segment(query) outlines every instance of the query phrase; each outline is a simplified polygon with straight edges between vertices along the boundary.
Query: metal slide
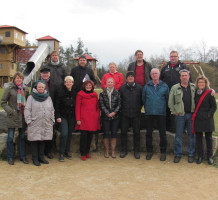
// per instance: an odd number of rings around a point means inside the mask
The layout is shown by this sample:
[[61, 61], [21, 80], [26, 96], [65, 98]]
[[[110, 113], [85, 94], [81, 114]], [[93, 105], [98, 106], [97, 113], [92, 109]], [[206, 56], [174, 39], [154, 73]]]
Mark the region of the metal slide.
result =
[[36, 81], [36, 74], [39, 69], [44, 61], [45, 61], [46, 57], [48, 56], [50, 52], [50, 48], [48, 44], [44, 43], [42, 43], [37, 49], [36, 51], [30, 59], [27, 64], [26, 68], [23, 73], [24, 75], [24, 84], [27, 85], [32, 81]]

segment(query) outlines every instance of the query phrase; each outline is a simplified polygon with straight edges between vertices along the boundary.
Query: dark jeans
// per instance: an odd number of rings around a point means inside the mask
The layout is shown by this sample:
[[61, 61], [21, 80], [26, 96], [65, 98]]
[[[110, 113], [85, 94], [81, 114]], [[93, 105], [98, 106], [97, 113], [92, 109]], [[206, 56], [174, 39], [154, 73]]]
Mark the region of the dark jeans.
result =
[[167, 140], [166, 137], [166, 116], [162, 115], [148, 115], [148, 126], [146, 134], [146, 144], [147, 152], [148, 152], [152, 153], [153, 151], [152, 139], [153, 125], [154, 120], [156, 120], [158, 129], [159, 130], [160, 138], [160, 152], [162, 153], [166, 153]]
[[44, 152], [45, 142], [43, 141], [31, 141], [31, 145], [32, 159], [33, 161], [44, 160]]
[[60, 145], [60, 154], [68, 153], [70, 150], [72, 134], [74, 128], [75, 122], [74, 118], [63, 118], [62, 116], [61, 121], [61, 128]]
[[128, 129], [132, 124], [134, 139], [134, 150], [135, 152], [139, 152], [140, 148], [140, 115], [134, 118], [130, 118], [123, 116], [122, 115], [121, 122], [121, 151], [126, 152], [127, 152], [128, 148], [128, 139], [127, 135]]
[[48, 153], [52, 153], [52, 151], [53, 147], [56, 151], [56, 134], [57, 124], [60, 124], [58, 123], [54, 125], [53, 128], [53, 135], [52, 140], [47, 140], [43, 141], [45, 142], [45, 149], [44, 147], [45, 151], [45, 155], [50, 154]]
[[120, 119], [116, 118], [118, 119], [107, 120], [103, 120], [104, 129], [104, 133], [103, 137], [105, 138], [109, 138], [109, 134], [111, 129], [111, 138], [117, 138], [117, 132], [119, 125]]
[[[7, 146], [7, 158], [9, 159], [13, 158], [14, 150], [14, 145], [13, 141], [14, 137], [15, 128], [8, 128]], [[20, 128], [18, 129], [19, 133], [18, 139], [19, 143], [19, 150], [20, 158], [25, 158], [26, 155], [25, 150], [25, 130], [24, 128]]]
[[80, 140], [80, 150], [81, 156], [85, 156], [89, 153], [92, 140], [93, 134], [93, 132], [87, 131], [82, 131], [81, 129]]
[[[198, 157], [202, 157], [202, 158], [204, 157], [203, 144], [203, 132], [196, 132], [196, 144]], [[205, 132], [206, 145], [207, 149], [207, 158], [211, 157], [213, 154], [213, 145], [212, 132]]]
[[175, 116], [171, 114], [171, 112], [168, 106], [167, 105], [166, 112], [166, 130], [174, 133], [176, 131], [175, 124]]

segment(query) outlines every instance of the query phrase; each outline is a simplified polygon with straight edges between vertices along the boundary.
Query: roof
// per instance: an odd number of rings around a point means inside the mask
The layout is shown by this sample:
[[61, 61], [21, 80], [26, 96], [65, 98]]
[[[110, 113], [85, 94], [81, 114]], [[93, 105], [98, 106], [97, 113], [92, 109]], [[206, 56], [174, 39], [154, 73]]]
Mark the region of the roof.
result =
[[[87, 54], [85, 54], [86, 59], [89, 60], [96, 60], [96, 59]], [[76, 60], [80, 59], [79, 58], [79, 56], [74, 59]]]
[[46, 40], [55, 40], [59, 42], [61, 42], [56, 39], [48, 35], [41, 38], [36, 39], [39, 41]]
[[0, 25], [0, 29], [7, 28], [14, 28], [26, 34], [28, 34], [28, 33], [14, 26], [6, 25]]
[[16, 61], [19, 62], [23, 63], [27, 63], [32, 56], [35, 52], [37, 50], [31, 50], [27, 49], [29, 50], [23, 49], [18, 49], [17, 52], [17, 57]]

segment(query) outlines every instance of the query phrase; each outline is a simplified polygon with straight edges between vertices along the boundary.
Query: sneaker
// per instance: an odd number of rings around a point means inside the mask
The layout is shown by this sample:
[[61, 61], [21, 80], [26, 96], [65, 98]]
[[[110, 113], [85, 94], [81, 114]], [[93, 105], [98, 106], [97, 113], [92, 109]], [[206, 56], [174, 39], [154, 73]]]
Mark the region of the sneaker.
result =
[[166, 159], [166, 154], [165, 153], [161, 153], [160, 160], [161, 161], [165, 161]]
[[63, 154], [60, 154], [59, 160], [60, 162], [64, 162], [64, 158]]
[[194, 157], [192, 156], [188, 156], [188, 163], [193, 163], [194, 161]]
[[66, 158], [71, 160], [72, 158], [72, 156], [68, 153], [66, 153], [65, 152], [64, 157], [66, 157]]
[[152, 153], [150, 152], [148, 152], [146, 156], [146, 160], [151, 160], [152, 156]]
[[213, 161], [212, 157], [209, 157], [208, 160], [208, 164], [210, 165], [214, 164], [214, 159]]
[[174, 158], [174, 163], [179, 163], [181, 158], [182, 157], [176, 156]]
[[135, 159], [140, 159], [140, 155], [139, 152], [134, 152], [134, 155]]
[[84, 162], [86, 160], [86, 156], [81, 156], [81, 158]]
[[126, 152], [121, 152], [120, 157], [121, 158], [125, 158], [127, 154]]

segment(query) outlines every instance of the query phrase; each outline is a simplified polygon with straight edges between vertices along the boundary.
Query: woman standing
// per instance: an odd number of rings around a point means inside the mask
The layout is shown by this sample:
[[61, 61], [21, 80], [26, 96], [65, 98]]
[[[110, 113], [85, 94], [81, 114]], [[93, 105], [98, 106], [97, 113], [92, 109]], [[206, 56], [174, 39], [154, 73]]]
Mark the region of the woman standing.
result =
[[70, 149], [72, 134], [75, 124], [75, 106], [76, 94], [75, 90], [71, 89], [74, 84], [74, 80], [72, 76], [66, 76], [64, 81], [64, 85], [57, 92], [57, 96], [55, 100], [56, 107], [55, 105], [56, 121], [61, 124], [61, 128], [60, 147], [60, 154], [59, 161], [64, 161], [64, 156], [69, 159], [73, 159], [70, 153]]
[[119, 114], [121, 106], [121, 101], [120, 96], [118, 92], [114, 87], [114, 79], [112, 78], [108, 78], [106, 82], [106, 87], [104, 91], [100, 93], [99, 101], [99, 105], [101, 110], [101, 118], [103, 119], [104, 133], [103, 137], [104, 139], [105, 154], [105, 158], [109, 158], [109, 133], [111, 129], [111, 146], [112, 158], [116, 158], [115, 152], [116, 146], [117, 130], [119, 126]]
[[203, 160], [203, 141], [202, 143], [203, 136], [203, 132], [205, 132], [205, 136], [207, 147], [207, 154], [208, 164], [212, 165], [214, 161], [213, 161], [212, 157], [213, 153], [213, 146], [212, 133], [215, 129], [213, 116], [217, 108], [216, 103], [214, 96], [211, 96], [211, 90], [208, 89], [209, 85], [209, 82], [207, 78], [203, 76], [199, 76], [196, 81], [196, 88], [197, 88], [195, 96], [195, 107], [196, 105], [195, 111], [192, 118], [193, 128], [193, 133], [196, 133], [196, 142], [198, 158], [197, 160], [197, 164], [200, 164]]
[[114, 88], [118, 91], [120, 87], [120, 86], [124, 84], [124, 81], [123, 74], [117, 71], [117, 67], [116, 63], [112, 62], [110, 62], [108, 68], [109, 66], [109, 73], [105, 74], [104, 75], [101, 82], [101, 86], [103, 90], [106, 88], [106, 82], [108, 78], [113, 78], [114, 80]]
[[85, 161], [87, 157], [88, 158], [91, 158], [90, 154], [89, 154], [93, 133], [100, 129], [100, 124], [99, 120], [100, 110], [98, 104], [98, 96], [96, 92], [94, 92], [94, 85], [93, 81], [88, 80], [83, 83], [82, 89], [83, 88], [77, 95], [76, 100], [76, 124], [75, 129], [81, 131], [80, 140], [80, 145], [81, 159]]
[[44, 154], [45, 140], [51, 140], [53, 135], [53, 125], [55, 121], [54, 118], [54, 111], [53, 104], [51, 98], [48, 93], [45, 89], [46, 85], [45, 85], [44, 81], [40, 80], [36, 82], [36, 90], [34, 87], [27, 101], [27, 104], [24, 112], [25, 120], [28, 126], [27, 135], [28, 140], [31, 142], [31, 147], [33, 164], [37, 166], [40, 166], [40, 162], [44, 164], [48, 164], [49, 162], [48, 161], [44, 159]]
[[13, 140], [14, 136], [15, 128], [18, 128], [19, 132], [19, 149], [20, 159], [24, 164], [28, 164], [28, 162], [26, 158], [25, 147], [25, 127], [26, 127], [24, 119], [24, 109], [26, 105], [26, 99], [29, 93], [28, 88], [23, 85], [24, 75], [20, 72], [16, 72], [13, 78], [13, 82], [11, 82], [7, 88], [6, 88], [1, 100], [1, 104], [2, 108], [6, 111], [7, 115], [7, 119], [6, 120], [8, 129], [7, 146], [7, 156], [8, 162], [10, 165], [14, 165], [14, 158], [13, 160], [14, 154], [14, 147]]

